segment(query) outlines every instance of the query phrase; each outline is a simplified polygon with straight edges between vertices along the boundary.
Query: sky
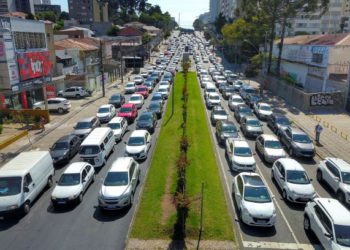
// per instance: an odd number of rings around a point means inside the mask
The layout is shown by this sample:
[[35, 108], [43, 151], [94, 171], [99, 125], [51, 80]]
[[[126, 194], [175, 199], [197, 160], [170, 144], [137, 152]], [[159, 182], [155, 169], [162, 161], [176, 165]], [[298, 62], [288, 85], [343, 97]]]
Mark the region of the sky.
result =
[[[154, 5], [159, 5], [163, 12], [167, 11], [176, 19], [177, 23], [179, 18], [179, 12], [180, 14], [180, 27], [191, 28], [194, 20], [201, 14], [209, 10], [209, 0], [148, 0], [148, 2]], [[61, 5], [62, 11], [68, 11], [67, 0], [51, 0], [52, 4], [57, 4]]]

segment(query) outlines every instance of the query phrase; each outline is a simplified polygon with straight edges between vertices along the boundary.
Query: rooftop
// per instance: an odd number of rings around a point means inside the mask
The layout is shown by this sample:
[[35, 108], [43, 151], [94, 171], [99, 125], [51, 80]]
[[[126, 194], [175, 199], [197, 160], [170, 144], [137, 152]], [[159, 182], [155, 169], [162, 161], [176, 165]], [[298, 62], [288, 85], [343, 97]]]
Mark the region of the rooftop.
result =
[[128, 167], [131, 160], [132, 162], [132, 158], [130, 157], [119, 157], [113, 162], [111, 167], [108, 172], [121, 172], [128, 171]]
[[295, 160], [291, 158], [282, 158], [278, 160], [284, 167], [287, 170], [300, 170], [304, 171], [304, 169], [300, 163], [299, 163]]
[[[290, 37], [286, 37], [283, 44], [288, 45], [332, 45], [330, 46], [350, 45], [350, 33], [343, 33], [341, 34], [336, 34], [314, 35], [305, 35]], [[280, 42], [280, 40], [276, 40], [275, 43], [276, 44]]]
[[76, 173], [80, 173], [84, 167], [85, 167], [87, 163], [85, 162], [75, 162], [71, 164], [70, 164], [64, 172], [64, 174]]
[[57, 41], [55, 43], [55, 49], [58, 50], [62, 50], [72, 48], [76, 48], [82, 51], [94, 51], [99, 49], [98, 44], [98, 39], [90, 38], [68, 38], [63, 40]]

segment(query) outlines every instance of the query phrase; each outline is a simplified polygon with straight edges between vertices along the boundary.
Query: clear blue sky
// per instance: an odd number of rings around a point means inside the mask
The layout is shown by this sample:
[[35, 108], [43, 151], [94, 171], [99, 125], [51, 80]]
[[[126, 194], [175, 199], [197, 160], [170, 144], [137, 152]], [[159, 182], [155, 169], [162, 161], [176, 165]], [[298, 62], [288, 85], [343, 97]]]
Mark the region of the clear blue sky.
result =
[[[180, 12], [180, 26], [187, 28], [192, 27], [193, 21], [201, 14], [209, 10], [209, 0], [148, 0], [148, 2], [154, 5], [159, 5], [163, 11], [168, 11], [172, 16], [176, 18], [176, 21], [178, 21], [179, 15]], [[57, 4], [61, 5], [62, 10], [68, 11], [67, 0], [51, 0], [52, 4]]]

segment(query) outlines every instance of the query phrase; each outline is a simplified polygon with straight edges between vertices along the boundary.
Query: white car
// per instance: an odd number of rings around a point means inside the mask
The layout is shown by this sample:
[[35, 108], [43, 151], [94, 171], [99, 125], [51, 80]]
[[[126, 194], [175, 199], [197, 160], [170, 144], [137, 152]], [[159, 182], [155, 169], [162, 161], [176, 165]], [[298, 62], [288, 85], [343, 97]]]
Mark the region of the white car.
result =
[[302, 165], [295, 160], [291, 158], [281, 158], [276, 161], [273, 165], [271, 172], [271, 176], [275, 181], [277, 185], [282, 191], [282, 195], [284, 200], [296, 203], [305, 203], [315, 198], [316, 196], [315, 190], [307, 174]]
[[86, 90], [82, 87], [77, 86], [73, 86], [63, 90], [59, 91], [57, 95], [60, 97], [75, 98], [79, 98], [83, 97], [88, 96], [88, 94]]
[[255, 173], [239, 173], [234, 179], [232, 186], [232, 194], [238, 209], [238, 214], [241, 221], [247, 225], [261, 227], [271, 227], [275, 225], [276, 219], [276, 210], [272, 198], [274, 197], [270, 193], [265, 184], [259, 175]]
[[141, 171], [139, 165], [133, 158], [129, 157], [118, 157], [112, 164], [111, 168], [109, 169], [99, 192], [98, 199], [99, 207], [104, 210], [117, 210], [129, 206], [131, 207], [133, 202], [134, 198], [135, 191], [137, 186], [140, 181], [140, 175]]
[[214, 83], [213, 82], [209, 80], [204, 80], [206, 81], [201, 81], [200, 85], [202, 86], [200, 87], [205, 89], [209, 83], [209, 85], [214, 85]]
[[266, 103], [259, 102], [254, 104], [254, 111], [258, 118], [262, 120], [266, 120], [273, 112], [271, 107], [270, 105]]
[[146, 79], [149, 75], [150, 74], [146, 71], [142, 71], [144, 72], [141, 72], [141, 76]]
[[133, 79], [133, 80], [135, 84], [139, 85], [143, 84], [144, 80], [143, 76], [139, 75], [136, 75]]
[[208, 109], [210, 109], [214, 107], [215, 106], [219, 106], [221, 103], [220, 97], [218, 93], [212, 92], [214, 93], [209, 93], [207, 96], [206, 101], [206, 105]]
[[105, 122], [109, 122], [112, 118], [116, 116], [116, 110], [113, 104], [107, 104], [105, 105], [100, 106], [98, 110], [96, 115], [101, 123]]
[[240, 105], [245, 104], [245, 103], [241, 96], [237, 94], [233, 94], [235, 95], [231, 95], [228, 102], [228, 105], [231, 111], [234, 111], [236, 107]]
[[170, 84], [169, 81], [160, 81], [159, 86], [159, 87], [164, 86], [168, 88], [170, 88]]
[[169, 94], [169, 87], [162, 85], [161, 87], [160, 85], [157, 92], [162, 93], [162, 94], [166, 100], [167, 98], [168, 100]]
[[68, 166], [61, 176], [58, 182], [51, 195], [51, 199], [53, 207], [56, 207], [60, 205], [67, 205], [73, 203], [78, 203], [82, 202], [84, 194], [89, 186], [94, 180], [95, 172], [94, 168], [89, 164], [85, 162], [74, 162]]
[[136, 84], [134, 82], [130, 82], [126, 84], [124, 88], [125, 89], [125, 93], [127, 94], [131, 94], [135, 93], [136, 89]]
[[131, 134], [129, 138], [127, 144], [126, 142], [125, 156], [129, 156], [134, 158], [136, 160], [143, 160], [147, 158], [148, 152], [151, 146], [151, 136], [149, 132], [145, 130], [134, 130]]
[[287, 157], [287, 155], [281, 144], [277, 138], [273, 135], [263, 134], [257, 137], [255, 147], [256, 145], [256, 151], [259, 152], [263, 160], [269, 163], [272, 163], [278, 159]]
[[[71, 106], [71, 104], [67, 99], [63, 98], [49, 98], [48, 101], [48, 110], [51, 111], [56, 111], [61, 114], [70, 110]], [[39, 110], [43, 110], [45, 109], [45, 105], [44, 101], [40, 101], [33, 104], [33, 109]]]
[[350, 249], [350, 213], [348, 209], [341, 204], [338, 200], [329, 198], [316, 198], [312, 201], [308, 202], [305, 208], [304, 213], [304, 230], [308, 232], [312, 231], [316, 236], [319, 240], [323, 248], [327, 250], [333, 250]]
[[342, 159], [336, 158], [327, 157], [322, 161], [320, 162], [317, 171], [317, 180], [322, 183], [323, 182], [327, 184], [332, 190], [336, 195], [338, 200], [344, 204], [350, 204], [350, 164]]
[[132, 94], [128, 103], [130, 103], [135, 104], [135, 105], [138, 109], [142, 108], [142, 107], [144, 103], [144, 97], [140, 94], [133, 94], [133, 96]]
[[107, 126], [111, 128], [114, 134], [115, 139], [116, 143], [117, 141], [121, 141], [124, 135], [127, 131], [128, 127], [128, 123], [126, 119], [122, 117], [114, 117], [108, 124]]
[[255, 171], [256, 167], [256, 162], [253, 156], [253, 154], [247, 142], [248, 141], [240, 140], [236, 140], [232, 138], [228, 138], [225, 143], [225, 152], [229, 160], [230, 164], [230, 168], [236, 171]]

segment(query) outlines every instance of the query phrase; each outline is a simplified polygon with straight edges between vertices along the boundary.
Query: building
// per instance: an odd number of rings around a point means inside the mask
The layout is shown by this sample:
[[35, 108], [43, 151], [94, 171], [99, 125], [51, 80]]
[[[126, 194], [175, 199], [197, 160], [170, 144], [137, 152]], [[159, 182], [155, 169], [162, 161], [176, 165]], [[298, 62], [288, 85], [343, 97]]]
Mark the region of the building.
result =
[[210, 19], [210, 12], [207, 12], [202, 14], [197, 18], [200, 20], [205, 24], [208, 24]]
[[42, 4], [49, 5], [51, 5], [51, 0], [42, 0], [42, 2], [41, 0]]
[[214, 23], [217, 17], [220, 13], [221, 9], [221, 0], [210, 0], [209, 12], [210, 14], [209, 22], [213, 23], [213, 21]]
[[94, 22], [108, 22], [109, 18], [108, 15], [108, 3], [104, 4], [102, 8], [102, 12], [101, 14], [101, 9], [99, 4], [97, 0], [70, 0], [68, 1], [69, 9], [69, 13], [71, 18], [77, 20], [79, 23], [84, 24], [90, 24]]
[[0, 14], [3, 14], [11, 12], [19, 12], [30, 13], [34, 14], [35, 13], [34, 6], [34, 0], [0, 0]]
[[94, 32], [89, 29], [81, 27], [72, 27], [58, 31], [54, 32], [56, 37], [61, 36], [66, 36], [63, 38], [81, 38], [92, 37], [94, 34]]
[[62, 14], [61, 13], [61, 7], [60, 5], [56, 5], [40, 4], [35, 4], [34, 7], [35, 14], [36, 13], [51, 11], [58, 15]]
[[221, 0], [220, 7], [220, 11], [227, 20], [233, 20], [235, 12], [236, 6], [236, 0]]

